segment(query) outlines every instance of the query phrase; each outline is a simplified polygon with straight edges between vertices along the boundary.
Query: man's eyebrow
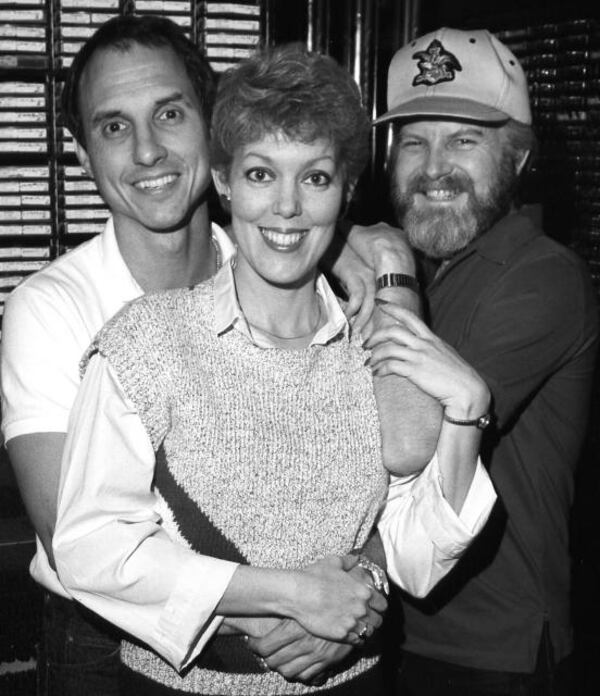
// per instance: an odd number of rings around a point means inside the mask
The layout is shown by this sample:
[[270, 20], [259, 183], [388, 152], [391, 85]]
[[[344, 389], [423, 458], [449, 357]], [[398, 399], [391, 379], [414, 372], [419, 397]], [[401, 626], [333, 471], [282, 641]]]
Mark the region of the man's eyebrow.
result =
[[109, 120], [121, 116], [122, 112], [119, 110], [102, 110], [94, 113], [92, 120], [92, 127], [96, 126], [100, 123], [105, 120]]
[[474, 135], [478, 135], [480, 136], [484, 134], [484, 130], [475, 125], [465, 126], [459, 129], [453, 133], [454, 137], [458, 136], [469, 135], [469, 134]]
[[[124, 111], [117, 109], [99, 110], [93, 115], [92, 122], [92, 127], [96, 126], [103, 121], [124, 116]], [[155, 102], [154, 108], [159, 108], [170, 103], [184, 102], [190, 104], [190, 100], [182, 92], [178, 91], [169, 94]]]
[[155, 107], [160, 107], [173, 102], [181, 102], [190, 103], [190, 99], [186, 95], [179, 91], [177, 91], [166, 96], [160, 99], [155, 102]]

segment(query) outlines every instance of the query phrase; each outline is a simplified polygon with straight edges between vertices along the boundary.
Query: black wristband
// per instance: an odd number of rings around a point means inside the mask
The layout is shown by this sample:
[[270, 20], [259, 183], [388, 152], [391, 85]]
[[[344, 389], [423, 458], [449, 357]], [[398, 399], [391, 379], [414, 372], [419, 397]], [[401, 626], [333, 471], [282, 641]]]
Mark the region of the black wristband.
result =
[[419, 293], [419, 285], [417, 279], [413, 276], [397, 273], [388, 273], [380, 276], [376, 279], [376, 290], [380, 290], [389, 287], [404, 287], [414, 291], [414, 292]]

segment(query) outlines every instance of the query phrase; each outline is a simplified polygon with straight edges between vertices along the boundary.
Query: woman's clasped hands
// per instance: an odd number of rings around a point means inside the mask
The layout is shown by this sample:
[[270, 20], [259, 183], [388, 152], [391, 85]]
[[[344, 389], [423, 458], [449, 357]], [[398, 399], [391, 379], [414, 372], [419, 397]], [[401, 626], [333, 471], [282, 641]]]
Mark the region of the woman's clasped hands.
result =
[[349, 643], [355, 645], [360, 644], [369, 637], [382, 623], [382, 615], [387, 607], [387, 600], [368, 583], [364, 581], [362, 573], [351, 573], [358, 561], [355, 556], [348, 555], [343, 557], [331, 556], [318, 560], [299, 571], [294, 607], [291, 611], [292, 617], [308, 631], [314, 635], [329, 640]]

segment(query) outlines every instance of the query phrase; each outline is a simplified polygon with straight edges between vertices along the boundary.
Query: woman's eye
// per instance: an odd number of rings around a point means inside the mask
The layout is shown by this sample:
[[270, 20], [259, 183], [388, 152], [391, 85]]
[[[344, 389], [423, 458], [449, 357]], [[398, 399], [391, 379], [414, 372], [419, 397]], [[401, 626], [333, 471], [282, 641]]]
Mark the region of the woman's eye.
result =
[[324, 172], [311, 172], [305, 179], [306, 182], [314, 186], [320, 187], [329, 185], [331, 182], [331, 176]]
[[266, 169], [262, 168], [254, 168], [246, 171], [246, 178], [251, 181], [257, 183], [262, 183], [273, 180], [272, 174]]

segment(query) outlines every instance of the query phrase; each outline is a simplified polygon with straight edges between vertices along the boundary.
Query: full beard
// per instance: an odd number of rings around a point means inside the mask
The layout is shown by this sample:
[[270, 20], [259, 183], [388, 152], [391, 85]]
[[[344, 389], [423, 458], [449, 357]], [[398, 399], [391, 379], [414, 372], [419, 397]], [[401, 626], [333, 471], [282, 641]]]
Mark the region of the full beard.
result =
[[[498, 170], [486, 194], [477, 196], [471, 179], [460, 172], [433, 179], [423, 174], [417, 174], [409, 180], [405, 191], [401, 191], [394, 179], [392, 188], [392, 199], [399, 222], [407, 233], [412, 246], [431, 258], [440, 259], [450, 258], [466, 247], [473, 240], [484, 233], [509, 212], [514, 196], [517, 180], [513, 159], [507, 153], [501, 162]], [[444, 188], [452, 192], [457, 196], [461, 193], [466, 193], [466, 202], [462, 207], [445, 206], [432, 204], [424, 208], [418, 208], [414, 202], [416, 193], [425, 194], [433, 188]]]

